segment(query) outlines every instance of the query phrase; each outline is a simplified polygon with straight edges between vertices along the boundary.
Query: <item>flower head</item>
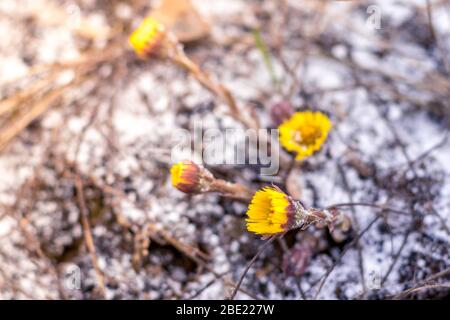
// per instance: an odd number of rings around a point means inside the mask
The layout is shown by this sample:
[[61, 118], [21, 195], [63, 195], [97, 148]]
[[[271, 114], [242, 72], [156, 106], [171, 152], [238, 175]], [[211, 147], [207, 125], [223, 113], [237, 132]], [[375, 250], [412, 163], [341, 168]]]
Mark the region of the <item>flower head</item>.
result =
[[256, 192], [249, 206], [247, 213], [248, 218], [246, 219], [248, 231], [261, 235], [272, 235], [281, 233], [290, 229], [294, 225], [295, 211], [295, 204], [291, 198], [280, 190], [272, 187], [266, 187]]
[[278, 128], [280, 133], [280, 141], [283, 147], [288, 151], [296, 153], [296, 160], [301, 160], [311, 155], [320, 149], [322, 145], [325, 141], [332, 126], [331, 122], [327, 116], [320, 112], [304, 111], [306, 112], [296, 112], [287, 120], [282, 123]]
[[130, 44], [138, 55], [144, 58], [148, 57], [152, 53], [154, 52], [155, 48], [159, 45], [165, 34], [165, 27], [159, 21], [152, 17], [147, 17], [135, 31], [130, 35], [129, 40]]
[[187, 193], [191, 193], [197, 190], [199, 182], [199, 175], [200, 169], [196, 164], [189, 161], [184, 161], [173, 165], [170, 171], [171, 173], [171, 177], [172, 185], [176, 188], [183, 192]]
[[214, 178], [212, 177], [211, 173], [201, 166], [194, 163], [194, 162], [186, 160], [187, 161], [180, 162], [172, 166], [171, 170], [171, 175], [172, 185], [176, 188], [183, 192], [188, 193], [199, 193], [207, 191], [211, 182]]

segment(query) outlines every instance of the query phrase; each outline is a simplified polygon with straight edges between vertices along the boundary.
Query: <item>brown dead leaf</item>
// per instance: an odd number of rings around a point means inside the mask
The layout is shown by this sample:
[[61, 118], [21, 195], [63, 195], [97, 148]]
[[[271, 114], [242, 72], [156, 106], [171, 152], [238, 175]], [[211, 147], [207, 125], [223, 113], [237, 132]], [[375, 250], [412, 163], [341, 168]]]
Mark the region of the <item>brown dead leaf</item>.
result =
[[210, 31], [210, 26], [197, 10], [190, 0], [162, 0], [160, 4], [150, 12], [150, 16], [154, 17], [161, 22], [174, 33], [181, 42], [190, 42], [198, 40], [207, 36]]

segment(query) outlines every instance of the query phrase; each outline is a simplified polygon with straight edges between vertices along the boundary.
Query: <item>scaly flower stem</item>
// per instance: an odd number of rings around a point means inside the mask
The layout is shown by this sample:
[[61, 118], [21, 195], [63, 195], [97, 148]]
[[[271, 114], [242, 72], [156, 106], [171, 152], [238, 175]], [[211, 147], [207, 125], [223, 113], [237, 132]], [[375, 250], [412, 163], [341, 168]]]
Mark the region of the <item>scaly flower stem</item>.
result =
[[210, 186], [210, 192], [216, 192], [221, 193], [224, 197], [228, 197], [249, 202], [253, 198], [254, 191], [243, 185], [238, 183], [233, 183], [220, 179], [215, 179]]

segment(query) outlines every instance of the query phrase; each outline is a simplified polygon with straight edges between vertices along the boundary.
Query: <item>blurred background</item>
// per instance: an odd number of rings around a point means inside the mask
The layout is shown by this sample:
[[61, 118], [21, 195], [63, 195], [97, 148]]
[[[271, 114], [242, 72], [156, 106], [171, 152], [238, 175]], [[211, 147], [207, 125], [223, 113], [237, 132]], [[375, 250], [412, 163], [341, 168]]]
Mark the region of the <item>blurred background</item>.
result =
[[370, 1], [294, 0], [0, 0], [0, 299], [226, 299], [242, 272], [263, 242], [245, 229], [246, 203], [235, 202], [213, 194], [188, 196], [173, 188], [170, 183], [171, 135], [177, 129], [192, 129], [195, 121], [201, 121], [206, 129], [246, 128], [225, 103], [167, 58], [140, 59], [133, 51], [127, 38], [149, 13], [161, 20], [183, 45], [186, 55], [215, 81], [226, 85], [242, 110], [256, 120], [261, 128], [275, 128], [271, 113], [284, 102], [296, 109], [322, 110], [330, 115], [334, 125], [327, 144], [319, 154], [294, 168], [282, 164], [278, 176], [269, 179], [261, 177], [256, 167], [221, 165], [208, 168], [218, 177], [239, 182], [255, 190], [273, 181], [309, 206], [320, 207], [346, 202], [361, 202], [396, 208], [398, 212], [367, 207], [352, 207], [347, 210], [353, 228], [336, 239], [325, 229], [316, 228], [288, 233], [283, 241], [272, 243], [251, 269], [238, 292], [237, 299], [437, 299], [449, 296], [450, 264], [450, 146], [448, 142], [450, 77], [450, 0], [374, 0]]

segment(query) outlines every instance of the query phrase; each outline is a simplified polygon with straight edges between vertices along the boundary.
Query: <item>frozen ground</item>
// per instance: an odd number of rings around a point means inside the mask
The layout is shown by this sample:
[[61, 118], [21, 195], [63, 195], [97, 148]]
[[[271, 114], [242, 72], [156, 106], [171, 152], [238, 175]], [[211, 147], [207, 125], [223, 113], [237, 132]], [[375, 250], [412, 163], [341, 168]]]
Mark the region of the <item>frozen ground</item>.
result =
[[[80, 58], [87, 50], [103, 50], [116, 43], [124, 43], [119, 57], [102, 63], [52, 103], [52, 108], [28, 126], [0, 155], [0, 298], [38, 298], [177, 299], [181, 298], [224, 299], [263, 241], [245, 231], [244, 220], [246, 205], [212, 195], [186, 196], [170, 186], [172, 133], [178, 128], [192, 129], [200, 119], [207, 128], [243, 128], [227, 111], [227, 107], [171, 63], [159, 61], [144, 62], [136, 59], [121, 36], [128, 34], [152, 3], [148, 1], [101, 1], [1, 0], [0, 5], [0, 79], [2, 100], [28, 85], [27, 79], [18, 80], [37, 66]], [[270, 127], [269, 108], [283, 98], [299, 109], [308, 107], [329, 113], [335, 125], [328, 142], [319, 154], [289, 172], [284, 166], [275, 180], [282, 188], [301, 190], [301, 197], [307, 205], [319, 207], [348, 202], [372, 203], [398, 209], [401, 213], [360, 206], [345, 209], [352, 219], [353, 229], [338, 243], [323, 228], [289, 233], [283, 241], [268, 248], [247, 275], [236, 298], [309, 299], [389, 299], [450, 267], [450, 145], [447, 141], [449, 76], [445, 61], [450, 61], [450, 4], [445, 1], [432, 1], [433, 30], [429, 26], [426, 1], [337, 1], [323, 5], [318, 1], [277, 1], [214, 0], [196, 2], [201, 12], [212, 22], [211, 36], [187, 47], [187, 54], [215, 77], [227, 84], [240, 104], [252, 109], [265, 127]], [[283, 273], [282, 263], [310, 236], [317, 240], [304, 273], [300, 277]], [[266, 184], [252, 165], [238, 168], [225, 165], [210, 168], [216, 175], [257, 188]], [[77, 178], [81, 178], [99, 266], [95, 266], [84, 242]], [[259, 27], [270, 50], [280, 90], [273, 83], [261, 53], [254, 44], [251, 30]], [[423, 289], [400, 298], [441, 298], [448, 295], [448, 289]], [[67, 67], [52, 84], [58, 87], [73, 80], [79, 69]], [[381, 12], [381, 30], [368, 22], [367, 8], [374, 3]], [[68, 268], [80, 267], [80, 289], [72, 288]], [[437, 284], [449, 281], [449, 273], [432, 281]], [[99, 290], [99, 275], [104, 277], [105, 290]], [[9, 119], [1, 118], [0, 126], [6, 126]], [[32, 103], [25, 99], [23, 108]]]

